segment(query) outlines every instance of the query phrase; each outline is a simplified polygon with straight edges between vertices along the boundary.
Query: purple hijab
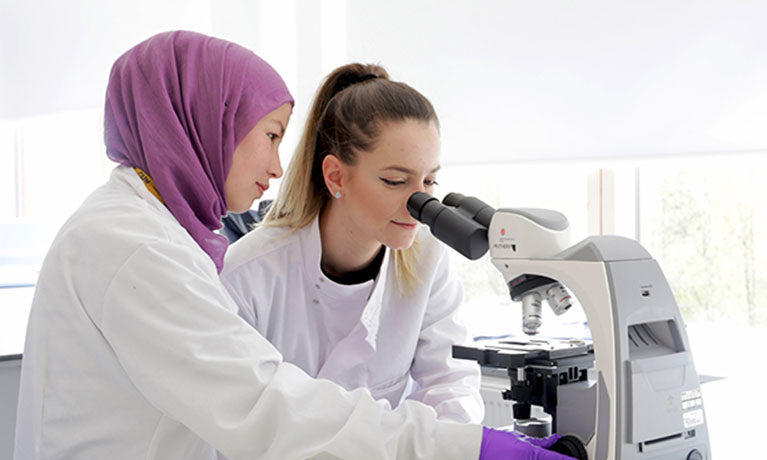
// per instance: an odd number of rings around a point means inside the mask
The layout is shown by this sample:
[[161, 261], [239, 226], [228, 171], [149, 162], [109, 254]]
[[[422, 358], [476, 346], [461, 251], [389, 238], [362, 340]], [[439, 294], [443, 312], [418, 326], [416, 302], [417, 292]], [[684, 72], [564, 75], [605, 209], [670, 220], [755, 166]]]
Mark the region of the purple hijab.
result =
[[193, 32], [175, 31], [156, 35], [128, 50], [113, 65], [107, 90], [105, 109], [105, 143], [108, 157], [122, 165], [140, 168], [150, 176], [170, 212], [212, 259], [220, 273], [227, 245], [227, 239], [213, 232], [222, 226], [220, 219], [226, 212], [225, 181], [232, 165], [234, 149], [264, 116], [284, 104], [294, 102], [285, 84], [272, 67], [249, 50], [230, 42]]

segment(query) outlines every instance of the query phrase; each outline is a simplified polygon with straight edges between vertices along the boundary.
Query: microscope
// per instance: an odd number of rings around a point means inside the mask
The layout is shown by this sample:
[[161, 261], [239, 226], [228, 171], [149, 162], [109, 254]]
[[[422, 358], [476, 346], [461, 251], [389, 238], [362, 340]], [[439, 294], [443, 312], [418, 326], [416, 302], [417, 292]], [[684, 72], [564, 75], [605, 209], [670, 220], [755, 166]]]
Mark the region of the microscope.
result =
[[[484, 367], [505, 369], [511, 384], [502, 397], [513, 402], [514, 429], [538, 438], [555, 432], [565, 436], [553, 450], [584, 460], [712, 460], [700, 384], [681, 314], [660, 266], [637, 241], [617, 236], [592, 236], [570, 247], [567, 217], [553, 210], [522, 208], [496, 210], [476, 198], [450, 192], [442, 201], [419, 191], [409, 198], [407, 206], [411, 216], [430, 227], [435, 237], [473, 261], [490, 251], [492, 264], [502, 273], [513, 301], [522, 303], [522, 327], [528, 337], [467, 346], [453, 346], [453, 357], [478, 361]], [[592, 339], [550, 340], [533, 339], [541, 326], [544, 301], [557, 316], [567, 313], [576, 298], [584, 310]], [[541, 408], [544, 416], [532, 412]]]

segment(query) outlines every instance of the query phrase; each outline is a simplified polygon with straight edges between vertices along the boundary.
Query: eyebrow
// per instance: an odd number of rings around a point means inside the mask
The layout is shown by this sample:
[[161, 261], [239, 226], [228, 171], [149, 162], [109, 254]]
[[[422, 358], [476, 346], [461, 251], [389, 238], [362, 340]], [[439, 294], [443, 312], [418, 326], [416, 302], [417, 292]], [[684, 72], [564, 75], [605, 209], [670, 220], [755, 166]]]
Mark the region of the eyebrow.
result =
[[[402, 172], [408, 174], [416, 174], [411, 169], [401, 166], [395, 165], [393, 165], [383, 169], [383, 171], [392, 170]], [[431, 170], [430, 173], [431, 174], [435, 173], [440, 170], [441, 166], [442, 165], [440, 165]]]

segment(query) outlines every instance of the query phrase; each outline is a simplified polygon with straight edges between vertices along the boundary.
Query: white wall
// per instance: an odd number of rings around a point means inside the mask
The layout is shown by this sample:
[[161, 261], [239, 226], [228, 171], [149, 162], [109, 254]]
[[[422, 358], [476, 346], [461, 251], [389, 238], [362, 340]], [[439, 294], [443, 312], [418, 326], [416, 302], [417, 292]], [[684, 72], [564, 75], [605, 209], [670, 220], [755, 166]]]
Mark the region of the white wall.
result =
[[74, 0], [68, 1], [24, 0], [0, 0], [0, 99], [0, 118], [18, 118], [54, 112], [103, 106], [104, 95], [111, 65], [117, 57], [133, 45], [155, 33], [180, 28], [208, 33], [211, 28], [211, 0], [138, 0], [126, 1]]
[[348, 1], [348, 57], [353, 60], [382, 62], [395, 77], [410, 83], [430, 97], [436, 106], [443, 124], [443, 162], [531, 160], [553, 158], [767, 150], [767, 2], [760, 0], [658, 0], [636, 1], [594, 0], [477, 0], [389, 0], [385, 2]]
[[408, 82], [432, 98], [442, 118], [444, 162], [457, 164], [471, 160], [493, 161], [767, 150], [767, 12], [764, 0], [655, 0], [628, 2], [609, 0], [477, 0], [391, 0], [384, 2], [369, 0], [222, 0], [144, 0], [109, 2], [78, 0], [64, 2], [0, 0], [0, 119], [18, 118], [43, 113], [101, 106], [111, 62], [127, 48], [154, 33], [179, 28], [211, 33], [247, 45], [268, 60], [285, 78], [298, 102], [284, 153], [290, 153], [300, 130], [308, 103], [321, 78], [335, 66], [351, 60], [379, 62], [388, 67], [394, 77]]
[[[78, 196], [55, 195], [37, 183], [59, 191], [69, 169], [86, 173], [96, 185], [111, 165], [104, 157], [99, 133], [91, 137], [61, 125], [68, 135], [55, 135], [56, 148], [37, 148], [58, 156], [31, 155], [38, 143], [28, 139], [34, 131], [26, 122], [22, 142], [3, 126], [20, 119], [62, 111], [67, 121], [100, 112], [111, 62], [127, 48], [157, 32], [180, 28], [209, 33], [244, 44], [269, 61], [283, 76], [297, 101], [281, 153], [286, 164], [297, 142], [312, 97], [322, 78], [334, 67], [353, 60], [384, 63], [395, 79], [406, 81], [430, 97], [442, 117], [443, 165], [540, 160], [755, 152], [767, 155], [767, 26], [767, 3], [763, 0], [654, 0], [627, 2], [608, 0], [477, 0], [392, 0], [385, 2], [369, 0], [154, 0], [119, 1], [73, 0], [65, 2], [0, 0], [0, 165], [4, 165], [0, 215], [35, 215], [34, 203], [69, 214], [68, 207], [45, 198], [55, 196], [76, 206], [93, 185], [85, 182]], [[14, 154], [14, 148], [26, 149], [23, 165]], [[73, 158], [72, 149], [91, 152]], [[92, 111], [81, 116], [72, 112], [84, 108]], [[100, 124], [94, 119], [87, 129], [92, 130]], [[38, 131], [56, 134], [44, 126]]]

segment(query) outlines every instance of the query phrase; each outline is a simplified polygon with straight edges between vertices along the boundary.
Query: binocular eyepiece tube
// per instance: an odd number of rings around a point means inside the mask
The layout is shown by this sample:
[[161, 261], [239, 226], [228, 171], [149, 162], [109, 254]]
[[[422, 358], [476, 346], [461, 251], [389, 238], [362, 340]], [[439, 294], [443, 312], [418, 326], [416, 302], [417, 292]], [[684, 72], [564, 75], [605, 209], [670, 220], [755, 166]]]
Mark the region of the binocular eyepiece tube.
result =
[[409, 199], [407, 205], [408, 211], [414, 218], [430, 227], [432, 234], [441, 241], [456, 250], [469, 259], [476, 260], [486, 253], [488, 249], [487, 229], [495, 209], [480, 200], [473, 197], [466, 197], [460, 194], [452, 193], [446, 196], [442, 203], [431, 195], [421, 192], [415, 192]]

